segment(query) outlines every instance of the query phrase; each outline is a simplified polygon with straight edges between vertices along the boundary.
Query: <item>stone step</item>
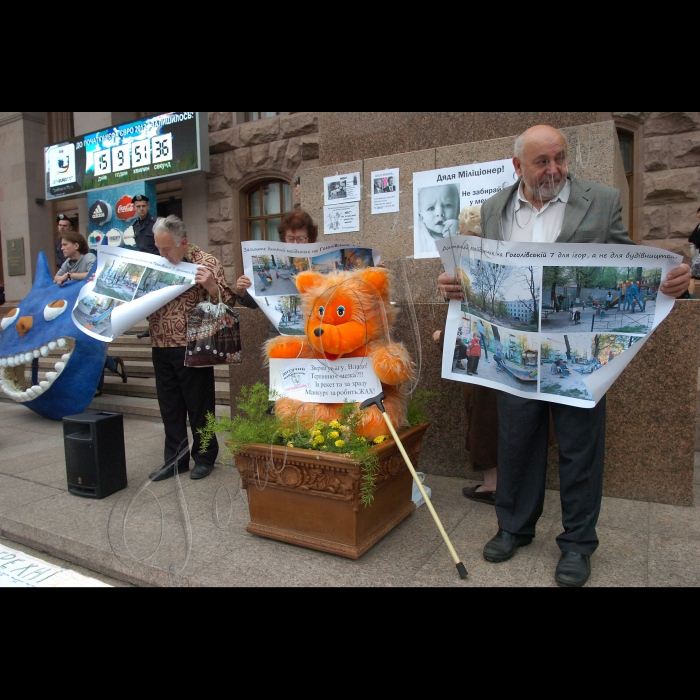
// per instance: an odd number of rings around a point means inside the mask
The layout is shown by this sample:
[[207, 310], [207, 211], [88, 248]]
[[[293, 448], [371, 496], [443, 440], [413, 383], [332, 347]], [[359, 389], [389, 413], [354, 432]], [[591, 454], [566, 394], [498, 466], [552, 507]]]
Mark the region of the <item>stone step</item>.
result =
[[[106, 372], [103, 390], [103, 394], [130, 396], [155, 399], [157, 395], [155, 385], [155, 379], [151, 378], [134, 377], [129, 379], [128, 383], [124, 384], [118, 376]], [[220, 381], [215, 382], [216, 403], [229, 405], [229, 382]]]
[[[102, 396], [94, 398], [88, 409], [92, 411], [105, 411], [121, 413], [126, 416], [129, 416], [146, 420], [161, 421], [161, 416], [157, 399], [129, 396], [103, 394]], [[230, 415], [230, 409], [228, 405], [222, 404], [217, 404], [215, 410], [216, 416]]]
[[132, 347], [144, 348], [150, 351], [151, 347], [150, 339], [148, 337], [144, 338], [139, 338], [135, 335], [129, 335], [123, 334], [110, 343], [109, 346]]
[[[154, 377], [154, 368], [150, 358], [144, 359], [135, 359], [129, 358], [123, 354], [109, 353], [113, 356], [120, 356], [124, 361], [125, 369], [129, 380], [132, 376], [137, 377]], [[214, 375], [216, 380], [223, 382], [228, 382], [229, 375], [229, 371], [227, 366], [222, 365], [214, 367]]]
[[[158, 405], [157, 399], [152, 399], [139, 397], [111, 395], [104, 394], [100, 397], [96, 397], [85, 411], [104, 411], [120, 413], [133, 418], [152, 421], [162, 421]], [[216, 416], [230, 415], [228, 405], [221, 404], [214, 407]], [[1, 403], [16, 403], [2, 394], [0, 398]]]

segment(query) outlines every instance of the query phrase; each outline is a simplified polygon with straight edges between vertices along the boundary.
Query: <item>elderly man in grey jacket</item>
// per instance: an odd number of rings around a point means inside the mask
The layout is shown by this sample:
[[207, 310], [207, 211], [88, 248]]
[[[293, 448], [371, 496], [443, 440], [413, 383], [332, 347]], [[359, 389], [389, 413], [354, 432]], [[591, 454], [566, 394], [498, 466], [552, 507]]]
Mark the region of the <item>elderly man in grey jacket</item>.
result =
[[[606, 407], [605, 396], [592, 410], [522, 398], [498, 391], [499, 435], [496, 505], [499, 527], [498, 533], [484, 546], [483, 555], [487, 561], [500, 562], [510, 559], [519, 547], [530, 544], [543, 509], [548, 442], [548, 417], [551, 409], [560, 455], [560, 476], [563, 532], [556, 539], [562, 554], [555, 572], [555, 580], [561, 586], [583, 586], [590, 576], [590, 557], [598, 545], [596, 526], [601, 506], [604, 456]], [[525, 131], [516, 141], [513, 162], [519, 179], [517, 183], [488, 199], [482, 206], [482, 229], [485, 238], [510, 242], [551, 243], [600, 243], [633, 244], [622, 222], [620, 192], [613, 188], [569, 176], [567, 169], [567, 144], [563, 133], [551, 127], [540, 124]], [[662, 293], [676, 297], [688, 296], [690, 269], [684, 264], [669, 273], [661, 288]], [[446, 298], [462, 298], [459, 280], [443, 275], [438, 280], [438, 291]]]

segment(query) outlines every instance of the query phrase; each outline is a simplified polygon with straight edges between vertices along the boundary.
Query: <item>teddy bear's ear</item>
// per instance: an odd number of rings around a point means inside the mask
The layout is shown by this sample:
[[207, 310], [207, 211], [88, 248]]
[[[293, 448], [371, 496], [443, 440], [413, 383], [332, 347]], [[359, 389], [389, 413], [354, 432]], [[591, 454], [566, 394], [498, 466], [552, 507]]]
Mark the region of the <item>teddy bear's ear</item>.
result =
[[305, 271], [298, 274], [296, 278], [296, 286], [300, 293], [304, 293], [323, 282], [323, 275], [313, 271]]
[[361, 279], [376, 289], [381, 296], [385, 296], [387, 294], [389, 286], [389, 270], [382, 268], [370, 268], [361, 271], [359, 274], [360, 279]]

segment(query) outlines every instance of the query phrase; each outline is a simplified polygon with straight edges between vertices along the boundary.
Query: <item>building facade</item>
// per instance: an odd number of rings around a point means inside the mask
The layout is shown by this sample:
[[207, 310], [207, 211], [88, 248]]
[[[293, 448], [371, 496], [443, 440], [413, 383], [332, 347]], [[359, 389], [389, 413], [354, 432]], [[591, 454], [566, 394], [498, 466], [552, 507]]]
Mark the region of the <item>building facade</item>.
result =
[[[367, 158], [511, 136], [536, 123], [550, 123], [558, 128], [613, 119], [618, 132], [619, 154], [628, 184], [622, 198], [634, 241], [680, 253], [688, 259], [687, 238], [697, 221], [696, 211], [700, 205], [700, 113], [660, 112], [481, 113], [456, 112], [446, 113], [209, 112], [210, 171], [158, 183], [158, 214], [178, 213], [186, 220], [193, 241], [221, 258], [231, 281], [241, 273], [241, 240], [274, 238], [281, 214], [299, 205], [298, 178], [303, 189], [303, 170], [349, 160], [348, 156]], [[82, 233], [88, 233], [85, 197], [44, 202], [43, 147], [66, 138], [159, 113], [147, 112], [0, 112], [0, 249], [2, 257], [2, 279], [8, 300], [20, 300], [30, 289], [39, 250], [53, 263], [57, 214], [68, 214]], [[15, 266], [8, 270], [8, 245], [19, 246], [21, 241], [25, 269], [21, 275]], [[591, 156], [580, 145], [569, 157], [573, 166]], [[382, 252], [390, 260], [391, 249]]]

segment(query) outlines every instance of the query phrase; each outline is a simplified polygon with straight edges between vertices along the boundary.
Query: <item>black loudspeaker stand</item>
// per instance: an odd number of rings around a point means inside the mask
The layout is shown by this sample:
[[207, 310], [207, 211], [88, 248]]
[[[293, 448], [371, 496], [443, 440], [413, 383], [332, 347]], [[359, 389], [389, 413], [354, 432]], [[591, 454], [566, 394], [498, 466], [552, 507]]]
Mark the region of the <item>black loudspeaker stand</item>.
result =
[[87, 412], [82, 414], [63, 417], [63, 427], [68, 491], [75, 495], [91, 498], [101, 499], [127, 487], [127, 482], [122, 414], [105, 412]]

